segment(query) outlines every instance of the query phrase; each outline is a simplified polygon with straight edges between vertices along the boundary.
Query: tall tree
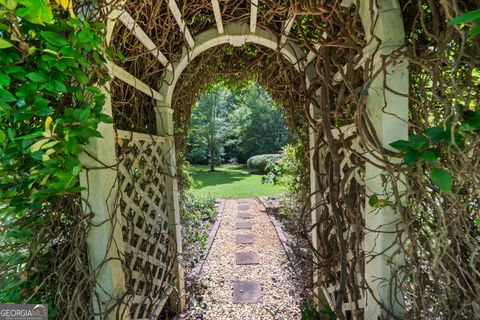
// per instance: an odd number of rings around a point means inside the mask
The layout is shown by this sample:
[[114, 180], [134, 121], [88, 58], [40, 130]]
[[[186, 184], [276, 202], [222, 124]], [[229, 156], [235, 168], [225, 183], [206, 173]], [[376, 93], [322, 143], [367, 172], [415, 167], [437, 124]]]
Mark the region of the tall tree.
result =
[[201, 95], [192, 112], [192, 115], [189, 134], [189, 140], [187, 148], [187, 158], [190, 162], [199, 163], [209, 163], [211, 172], [215, 170], [215, 165], [221, 162], [221, 158], [224, 152], [225, 139], [227, 132], [227, 124], [228, 122], [226, 108], [226, 98], [230, 93], [225, 87], [220, 84], [213, 87]]
[[237, 147], [240, 154], [240, 160], [244, 162], [250, 157], [254, 155], [280, 152], [283, 146], [287, 144], [290, 138], [282, 113], [276, 105], [266, 90], [256, 83], [252, 83], [241, 91], [237, 97], [238, 102], [234, 112], [230, 116], [230, 124], [237, 138]]
[[201, 95], [192, 112], [192, 117], [189, 134], [189, 141], [187, 149], [187, 158], [191, 163], [202, 164], [208, 164], [213, 172], [214, 166], [222, 161], [235, 158], [244, 163], [250, 157], [254, 155], [279, 152], [289, 140], [289, 134], [286, 128], [282, 113], [267, 92], [257, 83], [253, 82], [241, 89], [233, 90], [223, 83], [217, 84]]

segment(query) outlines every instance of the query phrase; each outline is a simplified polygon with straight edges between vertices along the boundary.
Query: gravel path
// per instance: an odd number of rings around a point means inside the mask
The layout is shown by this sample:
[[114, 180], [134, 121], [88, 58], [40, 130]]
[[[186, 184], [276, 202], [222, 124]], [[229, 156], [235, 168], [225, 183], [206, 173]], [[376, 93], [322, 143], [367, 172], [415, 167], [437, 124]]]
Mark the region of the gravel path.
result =
[[[184, 319], [213, 319], [218, 320], [235, 319], [244, 320], [269, 319], [284, 320], [301, 318], [300, 297], [300, 286], [270, 220], [265, 212], [263, 207], [256, 199], [239, 200], [227, 200], [221, 224], [198, 281], [204, 289], [194, 300], [189, 303], [189, 309], [179, 318]], [[262, 296], [258, 302], [251, 304], [233, 303], [234, 288], [236, 281], [256, 281], [260, 283]], [[255, 265], [236, 265], [235, 252], [257, 252], [260, 263]], [[236, 244], [236, 235], [246, 235], [251, 234], [254, 238], [254, 243], [244, 245]], [[248, 205], [252, 218], [248, 219], [242, 219], [237, 217], [238, 212], [247, 212], [236, 208]], [[252, 230], [236, 229], [236, 224], [240, 221], [251, 221], [253, 226]]]

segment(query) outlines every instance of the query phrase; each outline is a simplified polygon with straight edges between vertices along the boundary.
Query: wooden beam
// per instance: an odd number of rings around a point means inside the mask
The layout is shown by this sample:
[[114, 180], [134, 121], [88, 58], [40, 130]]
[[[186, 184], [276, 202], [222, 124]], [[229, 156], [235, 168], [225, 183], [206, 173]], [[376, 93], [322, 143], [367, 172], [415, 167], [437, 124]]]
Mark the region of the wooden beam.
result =
[[304, 65], [308, 66], [317, 56], [317, 52], [321, 45], [318, 43], [314, 45], [315, 50], [310, 50], [306, 58], [306, 64]]
[[153, 89], [143, 82], [135, 77], [131, 74], [119, 66], [116, 65], [112, 62], [108, 62], [107, 65], [110, 73], [115, 77], [130, 85], [135, 88], [151, 97], [158, 101], [163, 101], [164, 97], [160, 93]]
[[222, 16], [219, 3], [218, 0], [212, 0], [212, 5], [216, 22], [217, 29], [219, 34], [223, 34], [224, 33], [224, 29], [222, 20]]
[[354, 1], [352, 0], [342, 0], [342, 3], [341, 1], [340, 6], [347, 8], [350, 8], [354, 3]]
[[127, 11], [124, 11], [119, 18], [120, 20], [136, 37], [150, 52], [150, 53], [156, 57], [159, 62], [169, 70], [172, 71], [173, 69], [171, 64], [165, 56], [159, 51], [157, 47], [154, 43], [137, 23]]
[[116, 137], [117, 141], [120, 140], [138, 140], [150, 142], [161, 142], [161, 143], [165, 142], [165, 137], [158, 136], [156, 135], [152, 135], [148, 134], [122, 130], [117, 129], [116, 132]]
[[286, 22], [285, 26], [283, 29], [282, 34], [280, 40], [280, 47], [283, 47], [285, 44], [287, 40], [292, 27], [295, 20], [296, 15], [292, 15]]
[[258, 12], [258, 0], [251, 0], [251, 6], [250, 25], [250, 31], [251, 33], [255, 33], [256, 31], [257, 20]]
[[180, 10], [175, 0], [169, 0], [168, 2], [169, 8], [173, 15], [182, 32], [183, 32], [186, 40], [191, 49], [192, 48], [196, 45], [195, 44], [194, 40], [188, 28], [187, 27]]

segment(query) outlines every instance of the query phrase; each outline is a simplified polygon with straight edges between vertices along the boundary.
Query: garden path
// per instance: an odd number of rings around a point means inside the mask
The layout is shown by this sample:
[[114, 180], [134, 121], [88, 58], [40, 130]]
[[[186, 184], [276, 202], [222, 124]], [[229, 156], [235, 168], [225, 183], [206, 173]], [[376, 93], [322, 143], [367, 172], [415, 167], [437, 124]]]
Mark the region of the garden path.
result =
[[222, 219], [214, 241], [197, 282], [203, 287], [203, 291], [190, 302], [188, 310], [182, 315], [180, 319], [213, 319], [218, 320], [235, 319], [273, 319], [277, 320], [300, 319], [301, 315], [300, 296], [301, 292], [299, 283], [275, 230], [274, 226], [266, 213], [262, 204], [257, 199], [244, 199], [240, 200], [226, 200]]

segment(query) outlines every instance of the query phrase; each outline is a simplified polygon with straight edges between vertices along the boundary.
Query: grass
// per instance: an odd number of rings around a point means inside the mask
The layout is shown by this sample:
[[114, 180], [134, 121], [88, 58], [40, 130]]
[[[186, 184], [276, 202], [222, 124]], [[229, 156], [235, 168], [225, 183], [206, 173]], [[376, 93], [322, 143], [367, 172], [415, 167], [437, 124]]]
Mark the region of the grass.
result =
[[229, 199], [234, 199], [261, 196], [274, 196], [279, 195], [283, 191], [281, 187], [270, 184], [261, 184], [262, 175], [255, 174], [253, 170], [243, 166], [226, 166], [216, 167], [216, 172], [209, 172], [209, 167], [204, 165], [192, 165], [188, 171], [194, 179], [201, 182], [201, 184], [196, 191], [199, 194], [212, 196], [216, 198]]

